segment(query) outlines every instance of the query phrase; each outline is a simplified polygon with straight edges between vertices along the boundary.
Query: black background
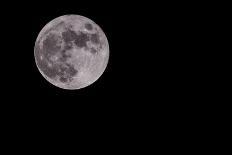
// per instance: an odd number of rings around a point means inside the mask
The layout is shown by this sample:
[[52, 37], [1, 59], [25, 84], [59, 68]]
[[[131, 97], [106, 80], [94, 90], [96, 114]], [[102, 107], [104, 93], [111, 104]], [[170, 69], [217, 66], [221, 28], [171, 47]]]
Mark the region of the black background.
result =
[[[107, 102], [115, 99], [130, 100], [136, 97], [144, 99], [148, 96], [164, 95], [168, 92], [169, 96], [176, 88], [177, 83], [184, 79], [188, 74], [180, 75], [182, 71], [187, 71], [185, 67], [188, 66], [194, 56], [191, 52], [195, 50], [193, 41], [194, 37], [188, 38], [189, 35], [197, 35], [197, 30], [198, 24], [194, 22], [195, 15], [191, 13], [191, 6], [186, 5], [186, 8], [178, 7], [177, 3], [159, 3], [154, 4], [150, 3], [140, 3], [136, 2], [130, 3], [113, 2], [95, 3], [72, 2], [68, 3], [41, 3], [29, 2], [14, 4], [19, 7], [14, 7], [3, 16], [3, 42], [4, 50], [9, 52], [2, 52], [10, 57], [10, 62], [6, 56], [2, 62], [8, 67], [4, 67], [8, 75], [4, 84], [7, 86], [7, 90], [15, 92], [11, 94], [19, 96], [28, 96], [28, 98], [54, 98], [54, 102], [58, 97], [70, 99], [73, 101], [78, 98], [76, 102], [82, 103], [81, 98], [100, 98]], [[108, 39], [110, 47], [110, 56], [108, 65], [103, 75], [93, 84], [83, 89], [71, 91], [58, 88], [46, 81], [40, 74], [36, 66], [33, 53], [35, 41], [40, 31], [48, 22], [57, 17], [66, 14], [77, 14], [85, 16], [96, 22], [104, 31]], [[21, 97], [27, 100], [27, 98]], [[62, 102], [64, 101], [56, 100]]]
[[[204, 106], [199, 104], [207, 100], [205, 96], [208, 79], [204, 76], [208, 70], [207, 64], [202, 65], [206, 55], [206, 48], [202, 45], [207, 43], [206, 35], [210, 35], [207, 21], [210, 17], [209, 13], [205, 12], [203, 4], [199, 5], [172, 2], [154, 3], [145, 1], [141, 2], [132, 1], [124, 2], [75, 1], [59, 2], [51, 2], [34, 1], [32, 2], [17, 2], [2, 5], [1, 27], [1, 83], [1, 110], [6, 122], [24, 127], [29, 125], [31, 130], [36, 131], [36, 129], [49, 130], [50, 135], [54, 132], [48, 128], [56, 127], [59, 123], [61, 128], [67, 127], [70, 131], [80, 129], [94, 136], [98, 135], [96, 130], [107, 133], [112, 132], [114, 138], [122, 136], [120, 132], [135, 139], [135, 130], [144, 128], [144, 135], [153, 129], [153, 125], [158, 124], [159, 131], [164, 131], [170, 127], [183, 123], [188, 126], [186, 123], [196, 118], [194, 114], [194, 109], [198, 109], [198, 116], [204, 111]], [[108, 65], [102, 76], [94, 84], [79, 90], [65, 90], [54, 86], [45, 80], [38, 70], [34, 58], [34, 44], [39, 33], [46, 24], [55, 18], [67, 14], [75, 14], [84, 16], [91, 19], [99, 25], [105, 33], [109, 42], [110, 54]], [[169, 127], [163, 129], [168, 123]]]
[[[11, 60], [10, 64], [7, 59], [3, 60], [3, 63], [9, 67], [5, 67], [8, 76], [5, 79], [12, 82], [5, 82], [4, 87], [14, 95], [25, 101], [34, 102], [33, 100], [47, 98], [48, 101], [62, 103], [63, 102], [72, 101], [71, 104], [79, 104], [83, 103], [82, 97], [89, 99], [93, 97], [92, 102], [95, 97], [98, 104], [102, 99], [103, 104], [107, 104], [115, 99], [125, 99], [132, 95], [134, 91], [142, 92], [140, 86], [145, 85], [150, 85], [149, 82], [143, 81], [149, 76], [154, 73], [147, 73], [147, 69], [151, 67], [143, 63], [147, 63], [148, 55], [154, 54], [153, 50], [149, 48], [151, 42], [149, 35], [144, 35], [145, 33], [149, 33], [150, 26], [153, 26], [153, 21], [148, 24], [142, 22], [148, 17], [140, 11], [137, 12], [137, 8], [130, 9], [130, 5], [122, 4], [101, 3], [83, 4], [80, 1], [75, 3], [71, 2], [66, 4], [56, 3], [47, 3], [44, 5], [43, 3], [27, 4], [14, 4], [19, 6], [12, 9], [10, 13], [3, 17], [7, 24], [3, 25], [4, 42], [5, 50], [13, 52], [3, 52], [7, 55], [5, 58], [9, 56]], [[110, 56], [108, 65], [103, 75], [93, 84], [83, 89], [71, 91], [58, 88], [46, 81], [37, 69], [34, 58], [34, 47], [35, 41], [40, 31], [48, 22], [57, 17], [66, 14], [77, 14], [85, 16], [96, 22], [104, 31], [108, 39], [110, 47]], [[143, 30], [144, 24], [149, 25], [147, 30]], [[143, 36], [147, 36], [148, 38], [144, 38]], [[138, 19], [143, 18], [142, 21]]]
[[[196, 45], [203, 43], [196, 38], [199, 32], [199, 28], [204, 24], [195, 22], [196, 20], [204, 22], [204, 15], [202, 20], [193, 10], [193, 6], [185, 3], [185, 7], [178, 3], [143, 3], [135, 2], [131, 3], [119, 2], [76, 2], [62, 3], [54, 2], [35, 2], [15, 3], [11, 9], [4, 12], [2, 27], [2, 40], [5, 52], [1, 52], [7, 55], [2, 59], [4, 73], [3, 76], [4, 80], [3, 85], [4, 92], [9, 100], [16, 99], [14, 102], [24, 102], [25, 106], [41, 105], [50, 107], [57, 106], [62, 106], [75, 109], [79, 106], [99, 106], [103, 109], [110, 107], [113, 109], [129, 109], [133, 107], [153, 106], [165, 102], [172, 100], [176, 100], [184, 101], [186, 96], [190, 96], [193, 94], [188, 89], [196, 84], [199, 77], [191, 78], [195, 77], [193, 68], [198, 66], [191, 64], [198, 53]], [[110, 49], [110, 56], [108, 65], [103, 75], [93, 84], [83, 89], [77, 90], [64, 90], [56, 87], [46, 81], [37, 69], [34, 58], [34, 47], [35, 41], [39, 33], [44, 26], [53, 19], [66, 14], [76, 14], [88, 17], [97, 23], [103, 30], [108, 38]], [[202, 9], [198, 7], [198, 12]]]
[[[158, 64], [155, 59], [151, 61], [151, 56], [156, 55], [155, 49], [149, 47], [153, 44], [159, 39], [155, 37], [151, 40], [154, 27], [154, 22], [158, 17], [154, 19], [150, 19], [150, 14], [143, 11], [146, 8], [139, 8], [133, 4], [105, 2], [103, 3], [98, 2], [92, 3], [72, 2], [68, 3], [50, 2], [22, 2], [18, 3], [14, 2], [12, 5], [6, 4], [4, 8], [12, 8], [3, 10], [2, 36], [3, 48], [2, 62], [3, 66], [2, 76], [3, 80], [2, 88], [3, 92], [2, 95], [4, 106], [9, 107], [9, 110], [26, 112], [29, 115], [37, 115], [40, 111], [49, 116], [55, 113], [60, 113], [70, 115], [74, 115], [85, 112], [90, 116], [97, 113], [107, 113], [106, 116], [109, 115], [116, 117], [120, 117], [115, 114], [120, 110], [122, 115], [131, 108], [141, 108], [148, 98], [147, 96], [157, 93], [159, 88], [154, 89], [153, 84], [158, 85], [157, 78], [153, 76], [159, 67], [153, 67], [152, 63]], [[109, 42], [110, 50], [110, 58], [106, 69], [103, 75], [93, 84], [83, 89], [77, 90], [65, 90], [54, 86], [45, 80], [38, 70], [34, 58], [34, 47], [37, 36], [43, 27], [49, 22], [55, 18], [67, 14], [78, 14], [89, 18], [96, 22], [104, 31]], [[149, 87], [153, 88], [152, 92]]]

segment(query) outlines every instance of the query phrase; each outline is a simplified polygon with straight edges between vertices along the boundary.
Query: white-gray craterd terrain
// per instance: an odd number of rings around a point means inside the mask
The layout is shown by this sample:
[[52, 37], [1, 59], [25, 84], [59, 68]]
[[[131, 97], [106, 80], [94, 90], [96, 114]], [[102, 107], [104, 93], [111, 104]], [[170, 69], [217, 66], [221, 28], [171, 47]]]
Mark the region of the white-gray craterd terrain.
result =
[[87, 86], [95, 82], [103, 73], [107, 65], [109, 57], [109, 47], [107, 39], [104, 33], [100, 27], [95, 23], [91, 20], [85, 17], [77, 15], [65, 15], [54, 19], [46, 25], [41, 31], [38, 36], [35, 44], [34, 53], [35, 58], [37, 66], [39, 70], [46, 80], [58, 87], [65, 89], [79, 89]]

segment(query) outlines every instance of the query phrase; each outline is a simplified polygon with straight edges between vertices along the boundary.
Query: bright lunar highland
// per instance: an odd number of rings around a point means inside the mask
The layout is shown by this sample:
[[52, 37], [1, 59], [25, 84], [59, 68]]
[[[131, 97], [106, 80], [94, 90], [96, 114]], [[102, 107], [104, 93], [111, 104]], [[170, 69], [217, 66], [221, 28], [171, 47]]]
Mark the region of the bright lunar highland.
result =
[[73, 90], [83, 88], [95, 82], [103, 73], [106, 68], [109, 58], [109, 47], [108, 42], [106, 36], [101, 28], [93, 21], [83, 16], [77, 15], [65, 15], [54, 19], [44, 26], [37, 38], [35, 44], [34, 51], [35, 61], [38, 68], [43, 77], [49, 82], [54, 85], [60, 88]]

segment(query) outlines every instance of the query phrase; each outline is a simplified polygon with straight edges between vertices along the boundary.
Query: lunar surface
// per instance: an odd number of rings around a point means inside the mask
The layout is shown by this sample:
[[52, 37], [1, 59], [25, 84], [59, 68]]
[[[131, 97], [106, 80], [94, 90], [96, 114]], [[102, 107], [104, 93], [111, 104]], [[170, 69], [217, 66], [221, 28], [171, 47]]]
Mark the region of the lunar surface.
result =
[[35, 43], [34, 52], [36, 64], [40, 72], [45, 79], [52, 84], [60, 88], [67, 89], [79, 89], [88, 86], [96, 81], [103, 73], [106, 68], [108, 62], [109, 56], [109, 47], [107, 39], [104, 33], [100, 27], [96, 23], [89, 19], [85, 17], [78, 15], [65, 15], [54, 19], [44, 26], [44, 27], [39, 34]]

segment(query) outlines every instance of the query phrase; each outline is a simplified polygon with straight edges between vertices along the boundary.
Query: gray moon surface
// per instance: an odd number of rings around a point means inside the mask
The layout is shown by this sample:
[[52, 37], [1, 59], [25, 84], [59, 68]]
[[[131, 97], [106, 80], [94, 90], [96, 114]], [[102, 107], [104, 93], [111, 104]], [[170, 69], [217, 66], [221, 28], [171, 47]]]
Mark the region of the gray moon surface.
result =
[[39, 71], [44, 78], [50, 83], [55, 86], [63, 89], [67, 89], [71, 90], [80, 89], [88, 86], [92, 84], [100, 78], [105, 70], [107, 66], [109, 58], [109, 46], [107, 38], [100, 26], [90, 19], [86, 17], [78, 15], [63, 15], [52, 20], [43, 27], [39, 33], [35, 43], [34, 50], [34, 54], [36, 65]]

